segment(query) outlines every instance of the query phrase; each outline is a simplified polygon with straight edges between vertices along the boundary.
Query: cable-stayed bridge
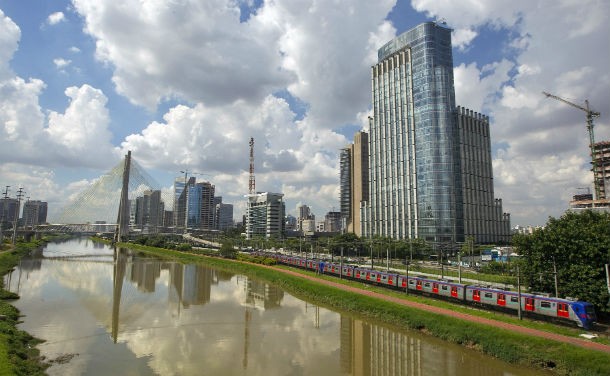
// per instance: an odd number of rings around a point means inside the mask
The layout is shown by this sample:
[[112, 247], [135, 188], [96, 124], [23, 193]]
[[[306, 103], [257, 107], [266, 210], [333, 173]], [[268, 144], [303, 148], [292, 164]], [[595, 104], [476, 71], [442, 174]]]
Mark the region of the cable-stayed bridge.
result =
[[61, 209], [55, 224], [37, 226], [36, 232], [79, 233], [101, 233], [116, 232], [118, 222], [123, 225], [122, 229], [123, 235], [127, 235], [129, 229], [130, 201], [142, 196], [147, 191], [160, 190], [161, 186], [131, 157], [131, 152], [128, 152], [124, 159], [107, 173], [101, 176], [92, 184], [70, 200], [66, 206]]

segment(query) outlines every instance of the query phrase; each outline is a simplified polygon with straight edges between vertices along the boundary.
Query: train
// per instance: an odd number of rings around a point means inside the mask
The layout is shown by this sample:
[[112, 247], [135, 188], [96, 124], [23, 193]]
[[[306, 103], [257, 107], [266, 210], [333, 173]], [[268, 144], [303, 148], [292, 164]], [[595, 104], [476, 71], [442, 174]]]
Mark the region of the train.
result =
[[465, 304], [473, 305], [487, 309], [496, 310], [517, 314], [521, 304], [522, 314], [528, 317], [553, 321], [575, 325], [589, 331], [598, 320], [593, 305], [587, 302], [568, 298], [564, 299], [537, 294], [516, 292], [489, 286], [464, 284], [442, 279], [435, 279], [418, 275], [405, 275], [397, 273], [374, 270], [348, 264], [339, 264], [317, 259], [301, 257], [266, 251], [257, 251], [256, 255], [275, 259], [278, 263], [295, 267], [316, 271], [320, 273], [359, 281], [395, 289], [414, 292], [429, 296]]

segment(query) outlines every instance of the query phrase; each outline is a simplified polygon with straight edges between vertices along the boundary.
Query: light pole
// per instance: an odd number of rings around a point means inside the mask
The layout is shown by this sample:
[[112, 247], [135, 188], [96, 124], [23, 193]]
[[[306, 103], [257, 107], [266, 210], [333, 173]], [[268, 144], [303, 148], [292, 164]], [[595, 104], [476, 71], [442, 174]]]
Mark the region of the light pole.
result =
[[517, 278], [518, 298], [518, 319], [521, 320], [522, 318], [521, 298], [521, 293], [520, 278], [520, 274], [519, 265], [517, 265]]
[[409, 294], [408, 290], [409, 286], [409, 260], [406, 259], [406, 255], [405, 257], [405, 261], [406, 275], [406, 285], [405, 290], [406, 294]]

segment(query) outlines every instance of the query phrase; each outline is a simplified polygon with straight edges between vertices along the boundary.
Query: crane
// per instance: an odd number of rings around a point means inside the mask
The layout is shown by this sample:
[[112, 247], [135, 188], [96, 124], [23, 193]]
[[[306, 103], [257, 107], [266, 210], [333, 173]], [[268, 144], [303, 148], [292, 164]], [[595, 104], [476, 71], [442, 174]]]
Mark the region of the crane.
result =
[[594, 111], [589, 108], [589, 104], [588, 100], [585, 100], [585, 107], [579, 105], [557, 96], [543, 91], [542, 93], [548, 98], [552, 98], [567, 104], [583, 111], [586, 113], [587, 126], [588, 134], [589, 132], [590, 149], [592, 161], [592, 168], [594, 176], [594, 182], [595, 200], [599, 199], [600, 191], [600, 185], [595, 175], [596, 173], [596, 163], [594, 132], [594, 126], [593, 119], [602, 115], [598, 112]]

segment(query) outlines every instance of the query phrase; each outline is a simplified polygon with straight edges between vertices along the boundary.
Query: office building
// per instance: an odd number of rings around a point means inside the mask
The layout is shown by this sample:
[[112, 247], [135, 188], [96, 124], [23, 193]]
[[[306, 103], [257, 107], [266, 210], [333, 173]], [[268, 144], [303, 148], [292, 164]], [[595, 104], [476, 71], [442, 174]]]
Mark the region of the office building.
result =
[[23, 222], [24, 226], [29, 227], [33, 227], [42, 224], [46, 224], [48, 206], [47, 202], [36, 200], [29, 200], [24, 203], [23, 212]]
[[233, 205], [231, 204], [217, 203], [215, 207], [215, 229], [223, 231], [233, 228]]
[[186, 175], [184, 178], [180, 177], [176, 178], [174, 182], [174, 192], [173, 213], [174, 211], [173, 219], [173, 223], [174, 227], [179, 228], [184, 228], [186, 222], [187, 200], [187, 191], [186, 187], [191, 186], [195, 184], [195, 178], [193, 177], [187, 179]]
[[368, 134], [365, 132], [357, 132], [354, 137], [354, 143], [341, 150], [340, 157], [340, 199], [342, 222], [342, 227], [348, 232], [354, 233], [359, 236], [362, 236], [361, 217], [361, 203], [369, 200], [369, 170], [368, 161], [369, 157]]
[[277, 193], [261, 192], [263, 193], [250, 194], [246, 196], [248, 200], [246, 212], [246, 235], [248, 239], [260, 237], [269, 238], [282, 238], [284, 230], [285, 204], [283, 200], [283, 194]]
[[13, 226], [14, 221], [18, 219], [19, 213], [19, 203], [17, 199], [9, 198], [0, 198], [0, 223], [3, 227], [1, 228], [9, 228]]
[[135, 209], [135, 213], [130, 213], [130, 223], [133, 217], [135, 227], [150, 233], [157, 233], [163, 225], [164, 221], [163, 217], [165, 212], [164, 203], [161, 198], [161, 190], [145, 190], [143, 195], [130, 202], [130, 209]]
[[341, 225], [342, 221], [342, 216], [341, 212], [331, 211], [330, 211], [325, 215], [324, 226], [324, 230], [322, 231], [329, 232], [340, 232], [342, 229]]
[[471, 237], [477, 243], [496, 243], [501, 242], [506, 243], [510, 241], [511, 232], [510, 221], [510, 214], [504, 212], [502, 206], [502, 200], [495, 198], [494, 192], [489, 123], [489, 117], [459, 106], [456, 110], [456, 123], [458, 128], [460, 147], [460, 170], [462, 182], [464, 224], [464, 237]]
[[[501, 201], [493, 198], [490, 152], [488, 146], [488, 137], [472, 137], [475, 130], [460, 128], [459, 120], [469, 116], [488, 125], [488, 120], [456, 107], [455, 101], [451, 39], [451, 29], [440, 23], [428, 22], [419, 25], [388, 42], [378, 50], [378, 63], [371, 68], [373, 116], [369, 123], [369, 199], [361, 205], [363, 235], [389, 237], [398, 239], [418, 238], [431, 242], [455, 244], [464, 241], [466, 235], [474, 235], [476, 239], [498, 239], [505, 229], [510, 233], [509, 216], [502, 212]], [[488, 220], [490, 233], [478, 234], [477, 223]], [[496, 212], [483, 215], [476, 211], [484, 206]], [[472, 165], [470, 158], [477, 155], [477, 165]], [[464, 145], [462, 137], [468, 136], [470, 144]], [[485, 195], [485, 202], [475, 202], [481, 195]], [[464, 201], [464, 189], [468, 189], [469, 198]]]
[[201, 229], [206, 230], [211, 230], [215, 229], [214, 217], [216, 210], [214, 203], [215, 186], [208, 182], [201, 182], [187, 186], [187, 228]]
[[312, 220], [314, 223], [313, 227], [315, 230], [315, 215], [311, 212], [311, 208], [307, 205], [302, 205], [298, 207], [297, 230], [302, 232], [306, 231], [311, 232], [315, 231], [311, 229], [311, 225], [308, 221], [307, 225], [307, 230], [304, 229], [304, 221]]

